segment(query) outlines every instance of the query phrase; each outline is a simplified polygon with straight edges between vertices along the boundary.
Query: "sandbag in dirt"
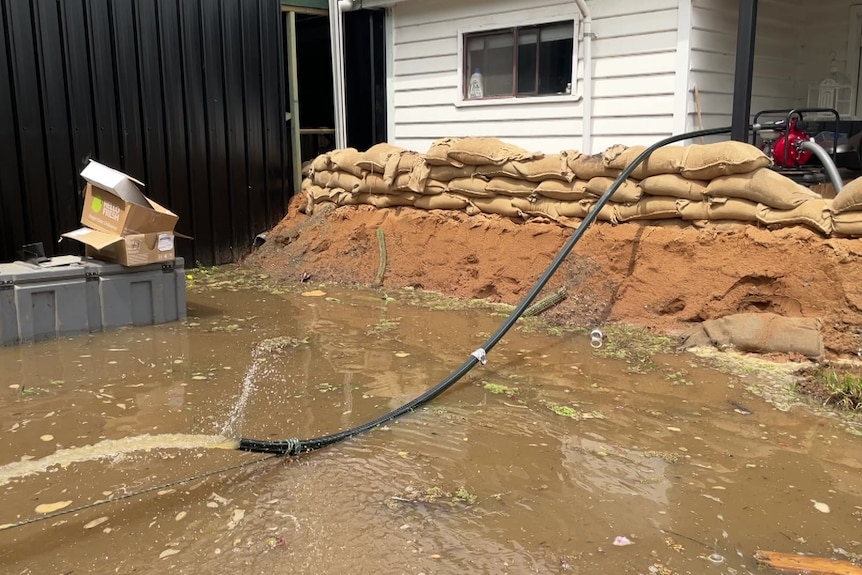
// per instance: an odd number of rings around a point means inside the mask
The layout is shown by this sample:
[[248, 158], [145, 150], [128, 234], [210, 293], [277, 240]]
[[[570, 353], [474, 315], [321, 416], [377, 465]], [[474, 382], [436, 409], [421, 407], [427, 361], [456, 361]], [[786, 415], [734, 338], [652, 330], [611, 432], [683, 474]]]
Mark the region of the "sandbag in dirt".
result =
[[702, 346], [714, 345], [720, 348], [732, 347], [741, 351], [761, 353], [796, 353], [812, 359], [818, 359], [823, 356], [824, 348], [821, 332], [822, 324], [817, 318], [788, 318], [769, 313], [749, 313], [732, 315], [713, 320], [706, 320], [682, 336], [680, 349]]
[[[666, 174], [678, 174], [683, 170], [686, 148], [681, 146], [664, 146], [654, 151], [641, 163], [635, 169], [629, 177], [640, 180], [652, 176]], [[646, 146], [637, 146], [629, 147], [618, 145], [607, 149], [603, 155], [603, 163], [610, 168], [622, 171], [626, 168], [642, 153], [646, 150]]]
[[391, 156], [400, 154], [405, 151], [404, 149], [387, 143], [377, 143], [366, 151], [361, 153], [361, 157], [355, 164], [364, 171], [384, 175], [386, 166]]
[[771, 160], [759, 149], [745, 142], [729, 141], [709, 144], [694, 144], [687, 147], [683, 168], [681, 174], [687, 178], [701, 180], [712, 180], [718, 177], [736, 174], [746, 173], [771, 165]]
[[546, 180], [539, 183], [534, 192], [541, 196], [552, 199], [568, 201], [574, 201], [586, 198], [590, 195], [586, 191], [587, 181], [575, 180], [571, 182], [565, 182], [557, 180]]
[[604, 163], [603, 154], [590, 155], [586, 155], [580, 152], [572, 150], [562, 151], [561, 156], [564, 158], [569, 169], [575, 178], [587, 181], [596, 177], [607, 177], [616, 178], [622, 171], [607, 167]]
[[676, 219], [680, 217], [677, 207], [677, 198], [669, 197], [645, 196], [635, 203], [627, 204], [618, 204], [614, 206], [616, 219], [621, 222], [640, 220], [651, 220]]
[[708, 182], [704, 181], [687, 179], [677, 174], [661, 174], [648, 177], [640, 181], [638, 185], [644, 193], [653, 196], [674, 197], [679, 199], [683, 199], [699, 201], [704, 199], [704, 192], [706, 191]]
[[460, 211], [466, 209], [470, 203], [465, 197], [454, 194], [444, 192], [437, 195], [424, 195], [417, 198], [414, 203], [414, 207], [422, 209], [431, 210], [438, 209], [443, 210]]
[[[610, 201], [617, 203], [634, 203], [641, 199], [643, 193], [634, 180], [625, 180], [610, 197]], [[615, 178], [605, 177], [594, 177], [586, 185], [586, 192], [591, 195], [597, 197], [601, 196], [609, 190], [615, 181]]]
[[331, 180], [335, 172], [327, 170], [322, 170], [320, 171], [314, 170], [310, 179], [313, 184], [319, 186], [326, 187]]
[[844, 185], [840, 193], [834, 197], [832, 205], [832, 209], [835, 214], [840, 214], [845, 212], [858, 211], [862, 211], [862, 177], [853, 180]]
[[524, 161], [512, 161], [497, 165], [490, 164], [476, 167], [476, 175], [489, 178], [498, 177], [505, 177], [530, 181], [536, 183], [551, 179], [567, 182], [574, 180], [574, 174], [570, 171], [560, 155], [556, 154], [532, 160]]
[[523, 215], [521, 211], [512, 205], [512, 198], [503, 196], [495, 197], [470, 197], [469, 202], [472, 207], [486, 214], [495, 214], [512, 218], [521, 218]]
[[769, 168], [762, 168], [749, 173], [718, 177], [708, 184], [705, 195], [745, 199], [774, 208], [787, 210], [792, 209], [811, 199], [823, 199], [818, 194], [782, 175]]
[[360, 193], [358, 194], [353, 194], [339, 202], [339, 205], [371, 205], [377, 208], [405, 207], [412, 206], [418, 195], [410, 193], [401, 195], [381, 195], [366, 193]]
[[758, 204], [747, 200], [732, 198], [721, 198], [713, 197], [699, 201], [677, 200], [677, 208], [681, 218], [687, 221], [706, 220], [712, 221], [727, 220], [754, 222], [758, 221], [757, 214]]
[[449, 157], [449, 152], [456, 139], [452, 138], [442, 138], [433, 142], [423, 157], [426, 163], [430, 166], [454, 166], [459, 168], [464, 166], [463, 162], [458, 161]]
[[565, 201], [541, 197], [531, 198], [516, 198], [512, 200], [512, 205], [527, 215], [546, 217], [556, 221], [561, 217], [574, 218], [585, 218], [594, 202]]
[[330, 162], [335, 170], [341, 171], [359, 177], [364, 176], [365, 171], [357, 163], [364, 159], [363, 154], [354, 148], [346, 148], [333, 151], [329, 153]]
[[478, 166], [491, 164], [498, 165], [513, 161], [531, 160], [543, 157], [542, 153], [533, 153], [514, 145], [502, 141], [496, 138], [484, 137], [468, 137], [470, 138], [453, 139], [448, 146], [448, 157], [456, 162], [466, 165]]
[[762, 204], [758, 206], [756, 213], [757, 221], [772, 227], [782, 227], [792, 225], [803, 225], [828, 236], [833, 232], [832, 199], [811, 199], [791, 210], [779, 210]]

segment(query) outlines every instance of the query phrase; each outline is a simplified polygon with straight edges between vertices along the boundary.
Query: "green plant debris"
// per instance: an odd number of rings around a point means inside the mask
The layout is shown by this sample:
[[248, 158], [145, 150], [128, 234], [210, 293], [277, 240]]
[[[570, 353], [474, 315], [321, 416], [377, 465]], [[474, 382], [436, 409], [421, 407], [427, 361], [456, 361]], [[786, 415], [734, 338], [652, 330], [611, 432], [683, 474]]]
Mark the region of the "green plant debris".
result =
[[595, 350], [595, 354], [601, 357], [623, 360], [629, 364], [629, 371], [635, 373], [646, 373], [655, 369], [655, 365], [652, 358], [655, 354], [672, 352], [672, 339], [666, 336], [653, 334], [639, 328], [621, 325], [608, 325], [603, 328], [605, 337], [603, 346]]
[[675, 452], [659, 451], [648, 450], [643, 453], [644, 457], [649, 458], [656, 458], [664, 460], [666, 463], [673, 464], [678, 462], [684, 457], [680, 454]]
[[483, 388], [487, 391], [493, 394], [501, 395], [505, 394], [506, 396], [510, 397], [514, 396], [517, 392], [517, 388], [513, 388], [505, 385], [488, 382], [483, 382]]
[[397, 329], [400, 324], [402, 317], [398, 317], [396, 318], [384, 318], [380, 320], [365, 333], [368, 335], [378, 335]]
[[309, 343], [308, 338], [301, 339], [294, 337], [284, 336], [280, 336], [264, 340], [257, 345], [256, 349], [265, 353], [280, 353], [289, 348], [295, 348]]
[[862, 377], [858, 367], [854, 370], [829, 366], [820, 366], [815, 368], [799, 370], [798, 375], [802, 378], [795, 384], [795, 388], [799, 393], [804, 393], [822, 402], [823, 405], [829, 406], [845, 411], [862, 413]]
[[324, 393], [336, 391], [340, 389], [340, 388], [332, 384], [328, 383], [321, 383], [316, 386], [316, 389], [320, 392]]
[[600, 412], [596, 411], [580, 411], [570, 406], [557, 404], [546, 400], [539, 401], [558, 416], [570, 418], [579, 421], [591, 419], [605, 419], [604, 415]]
[[688, 374], [684, 370], [675, 371], [677, 370], [666, 369], [665, 372], [664, 379], [670, 381], [674, 385], [678, 385], [691, 386], [695, 384], [686, 378]]

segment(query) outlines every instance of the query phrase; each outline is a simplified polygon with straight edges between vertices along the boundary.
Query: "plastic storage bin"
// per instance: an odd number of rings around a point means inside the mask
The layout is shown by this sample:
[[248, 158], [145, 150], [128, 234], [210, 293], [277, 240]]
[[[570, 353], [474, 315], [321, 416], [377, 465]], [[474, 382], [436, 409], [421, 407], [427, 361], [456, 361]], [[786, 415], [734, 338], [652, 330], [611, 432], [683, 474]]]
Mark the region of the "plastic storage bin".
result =
[[86, 258], [75, 264], [55, 267], [24, 262], [0, 264], [0, 345], [5, 346], [38, 341], [62, 336], [102, 331], [109, 328], [160, 324], [186, 318], [186, 292], [184, 260], [178, 257], [174, 261], [131, 268]]

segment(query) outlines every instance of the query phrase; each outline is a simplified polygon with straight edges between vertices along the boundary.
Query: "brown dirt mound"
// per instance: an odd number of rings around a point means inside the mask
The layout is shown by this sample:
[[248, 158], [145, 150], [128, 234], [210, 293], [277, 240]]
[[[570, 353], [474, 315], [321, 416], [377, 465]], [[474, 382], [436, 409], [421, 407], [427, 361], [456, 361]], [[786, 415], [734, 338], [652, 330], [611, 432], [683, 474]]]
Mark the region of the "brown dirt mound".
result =
[[[606, 322], [619, 322], [677, 335], [691, 323], [735, 313], [765, 311], [787, 316], [821, 318], [826, 349], [830, 356], [856, 357], [862, 348], [862, 243], [857, 239], [825, 239], [802, 226], [770, 231], [751, 225], [705, 228], [682, 225], [597, 224], [590, 227], [541, 295], [566, 284], [569, 298], [545, 314], [549, 319], [569, 326], [593, 327]], [[520, 223], [502, 217], [406, 208], [378, 209], [368, 206], [348, 207], [317, 206], [312, 217], [299, 212], [306, 200], [297, 196], [285, 218], [268, 235], [266, 243], [247, 258], [243, 264], [295, 282], [306, 273], [315, 281], [371, 285], [377, 273], [379, 258], [376, 229], [384, 230], [388, 257], [383, 287], [414, 287], [463, 298], [481, 298], [514, 304], [527, 292], [573, 232], [554, 223]]]

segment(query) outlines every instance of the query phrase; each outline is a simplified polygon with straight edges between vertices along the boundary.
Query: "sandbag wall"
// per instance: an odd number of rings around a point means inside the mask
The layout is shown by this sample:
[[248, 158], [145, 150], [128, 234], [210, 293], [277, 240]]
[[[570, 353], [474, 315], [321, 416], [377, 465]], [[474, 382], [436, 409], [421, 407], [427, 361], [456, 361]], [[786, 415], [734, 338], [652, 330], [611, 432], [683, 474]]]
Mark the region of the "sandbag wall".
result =
[[[379, 208], [405, 206], [426, 209], [462, 210], [471, 214], [486, 213], [527, 220], [536, 218], [549, 219], [564, 225], [574, 225], [594, 209], [598, 198], [606, 192], [622, 171], [646, 148], [614, 146], [595, 156], [569, 151], [548, 155], [530, 152], [493, 138], [447, 138], [435, 141], [425, 155], [382, 143], [362, 152], [352, 148], [337, 150], [315, 158], [303, 183], [307, 214], [323, 201], [341, 205], [369, 204]], [[636, 168], [597, 215], [597, 220], [617, 223], [640, 221], [659, 223], [670, 220], [698, 225], [714, 222], [752, 223], [773, 227], [801, 224], [826, 235], [862, 236], [862, 178], [849, 184], [835, 200], [827, 199], [768, 168], [772, 161], [754, 146], [739, 142], [723, 142], [714, 144], [662, 147]]]

